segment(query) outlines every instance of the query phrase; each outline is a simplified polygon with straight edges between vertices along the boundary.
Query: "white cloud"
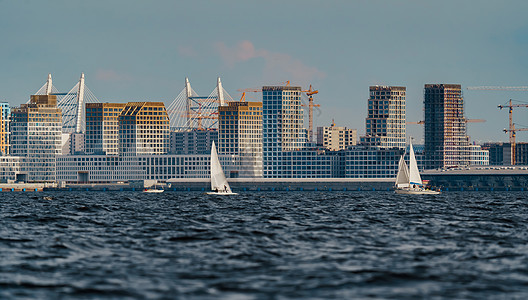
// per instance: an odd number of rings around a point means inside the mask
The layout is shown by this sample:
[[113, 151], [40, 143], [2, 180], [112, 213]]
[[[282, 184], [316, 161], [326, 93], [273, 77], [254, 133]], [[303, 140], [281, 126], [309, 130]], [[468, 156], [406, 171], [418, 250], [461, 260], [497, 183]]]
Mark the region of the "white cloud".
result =
[[265, 65], [263, 72], [263, 77], [268, 80], [275, 78], [283, 78], [288, 77], [295, 83], [306, 83], [316, 79], [326, 77], [326, 73], [314, 67], [305, 65], [301, 60], [294, 58], [288, 54], [270, 51], [265, 49], [256, 49], [254, 45], [248, 40], [244, 40], [231, 47], [222, 42], [215, 43], [215, 48], [227, 66], [232, 67], [239, 63], [251, 60], [251, 59], [260, 58], [264, 59]]

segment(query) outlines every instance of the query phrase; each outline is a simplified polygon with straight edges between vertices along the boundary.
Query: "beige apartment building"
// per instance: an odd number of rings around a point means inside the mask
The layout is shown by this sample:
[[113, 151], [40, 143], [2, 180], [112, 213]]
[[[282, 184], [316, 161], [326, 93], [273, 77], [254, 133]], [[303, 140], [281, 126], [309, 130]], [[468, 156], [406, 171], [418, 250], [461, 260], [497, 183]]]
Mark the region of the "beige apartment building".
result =
[[331, 126], [327, 127], [317, 127], [317, 144], [324, 147], [329, 150], [334, 151], [345, 150], [348, 146], [352, 146], [357, 144], [357, 129], [349, 129], [345, 127], [341, 127], [335, 126], [334, 121]]
[[118, 155], [119, 147], [119, 125], [118, 118], [126, 104], [124, 103], [86, 103], [86, 119], [85, 148], [87, 154], [95, 154]]
[[218, 133], [218, 148], [220, 154], [226, 154], [239, 155], [240, 159], [240, 170], [239, 177], [262, 177], [263, 173], [263, 151], [262, 128], [262, 102], [229, 102], [227, 106], [222, 106], [218, 107], [219, 132]]
[[169, 127], [169, 118], [163, 102], [130, 102], [125, 105], [118, 117], [118, 125], [119, 155], [154, 155], [167, 154], [169, 151], [170, 140]]

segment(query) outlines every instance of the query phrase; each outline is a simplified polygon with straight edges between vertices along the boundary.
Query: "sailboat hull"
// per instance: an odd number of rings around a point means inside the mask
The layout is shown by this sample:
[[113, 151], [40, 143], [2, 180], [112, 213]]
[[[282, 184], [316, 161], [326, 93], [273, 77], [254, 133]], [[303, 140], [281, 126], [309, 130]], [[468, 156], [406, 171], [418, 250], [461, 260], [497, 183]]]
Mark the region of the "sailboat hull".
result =
[[428, 190], [419, 188], [412, 188], [408, 189], [397, 189], [394, 191], [398, 194], [410, 194], [429, 195], [437, 195], [441, 193], [442, 192], [432, 190]]
[[142, 192], [147, 193], [163, 193], [164, 191], [165, 190], [153, 189], [146, 189]]
[[205, 194], [210, 195], [238, 195], [238, 193], [228, 192], [208, 192]]

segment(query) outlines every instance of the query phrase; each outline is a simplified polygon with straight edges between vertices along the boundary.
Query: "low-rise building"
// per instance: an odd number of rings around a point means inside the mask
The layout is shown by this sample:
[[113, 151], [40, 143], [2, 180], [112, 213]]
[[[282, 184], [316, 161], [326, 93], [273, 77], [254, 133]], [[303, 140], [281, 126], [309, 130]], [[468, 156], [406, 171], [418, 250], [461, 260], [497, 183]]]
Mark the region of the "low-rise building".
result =
[[178, 131], [174, 131], [170, 132], [170, 154], [191, 155], [203, 155], [211, 153], [211, 146], [213, 141], [218, 145], [218, 131], [215, 129], [194, 129], [192, 130]]
[[[57, 157], [57, 181], [62, 182], [114, 182], [138, 180], [157, 180], [163, 182], [172, 178], [206, 178], [210, 177], [210, 155], [147, 155], [127, 156], [93, 155], [61, 155]], [[226, 177], [236, 177], [238, 173], [239, 163], [238, 157], [230, 155], [218, 155], [224, 170]]]
[[345, 160], [344, 165], [345, 173], [345, 177], [350, 178], [395, 178], [398, 171], [398, 166], [399, 160], [405, 149], [396, 148], [386, 149], [388, 148], [357, 146], [352, 146], [344, 151]]
[[327, 127], [317, 127], [317, 144], [331, 151], [337, 151], [346, 149], [349, 146], [353, 146], [357, 144], [357, 129], [349, 129], [345, 127], [341, 127], [335, 126], [334, 121], [331, 126]]

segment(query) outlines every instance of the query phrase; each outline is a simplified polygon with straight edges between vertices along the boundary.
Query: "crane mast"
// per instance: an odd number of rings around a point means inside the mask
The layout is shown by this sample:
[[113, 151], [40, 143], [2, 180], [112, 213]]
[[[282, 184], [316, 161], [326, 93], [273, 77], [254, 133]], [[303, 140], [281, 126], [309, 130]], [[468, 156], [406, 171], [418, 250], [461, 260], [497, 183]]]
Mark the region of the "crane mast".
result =
[[318, 90], [312, 90], [312, 85], [310, 85], [309, 89], [301, 92], [305, 92], [308, 97], [308, 108], [309, 126], [308, 141], [311, 142], [313, 141], [313, 107], [317, 107], [321, 106], [318, 104], [314, 104], [313, 95], [318, 94]]
[[512, 104], [512, 99], [510, 99], [508, 103], [508, 105], [498, 105], [498, 108], [502, 110], [504, 108], [509, 108], [509, 127], [510, 128], [502, 130], [506, 133], [509, 133], [509, 136], [511, 156], [510, 161], [511, 165], [515, 165], [516, 163], [516, 131], [528, 131], [528, 128], [523, 128], [517, 129], [515, 128], [515, 124], [513, 121], [513, 108], [516, 107], [528, 107], [528, 104]]

